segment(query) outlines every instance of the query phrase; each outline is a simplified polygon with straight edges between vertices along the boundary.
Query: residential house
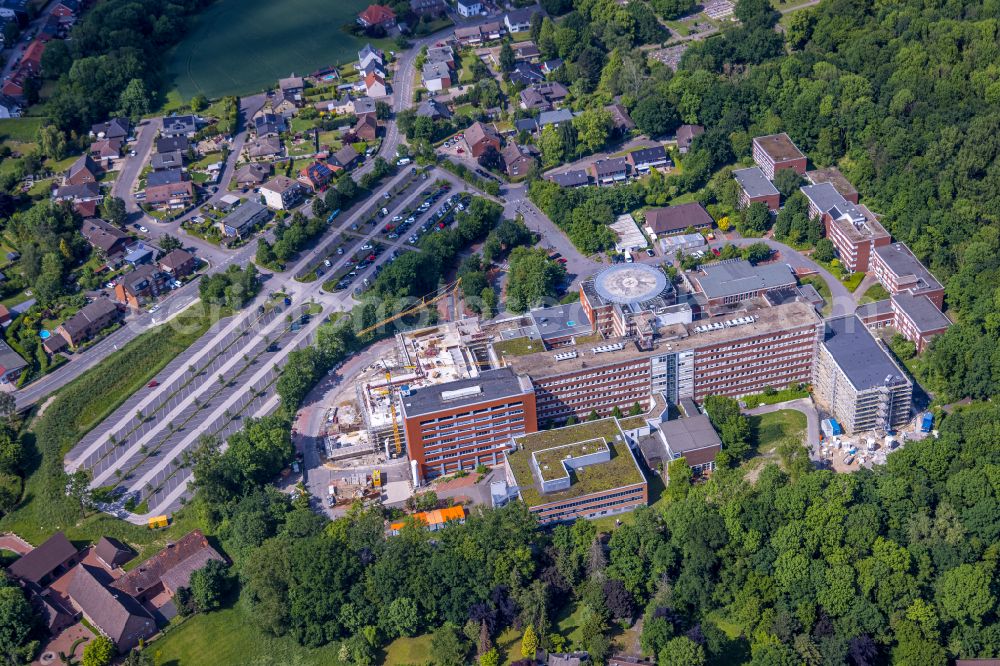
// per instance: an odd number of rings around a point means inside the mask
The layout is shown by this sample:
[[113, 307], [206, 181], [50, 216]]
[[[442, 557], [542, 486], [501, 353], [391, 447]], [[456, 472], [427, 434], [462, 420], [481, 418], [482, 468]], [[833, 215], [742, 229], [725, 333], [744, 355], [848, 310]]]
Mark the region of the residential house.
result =
[[426, 62], [422, 69], [422, 82], [424, 87], [430, 91], [439, 91], [448, 89], [452, 85], [451, 72], [448, 65], [443, 62]]
[[5, 384], [17, 382], [27, 364], [21, 356], [11, 348], [5, 340], [0, 339], [0, 383]]
[[704, 127], [700, 125], [685, 124], [680, 126], [676, 132], [676, 141], [679, 154], [686, 154], [690, 149], [693, 142], [696, 137], [704, 134]]
[[291, 120], [296, 114], [297, 108], [304, 103], [304, 97], [300, 95], [301, 99], [299, 102], [283, 98], [279, 99], [271, 100], [268, 106], [272, 113], [280, 116], [287, 122]]
[[483, 3], [479, 0], [456, 0], [456, 10], [459, 15], [467, 18], [473, 16], [483, 13]]
[[279, 88], [282, 98], [290, 102], [296, 106], [301, 106], [304, 99], [304, 82], [302, 77], [293, 76], [285, 78], [279, 79]]
[[129, 547], [117, 539], [110, 537], [102, 536], [94, 548], [94, 554], [97, 559], [110, 570], [117, 569], [134, 558], [135, 554]]
[[133, 268], [152, 263], [155, 255], [155, 251], [153, 247], [149, 246], [142, 242], [137, 242], [131, 246], [124, 258], [125, 262], [131, 264]]
[[614, 103], [605, 107], [605, 110], [611, 113], [613, 129], [620, 134], [629, 132], [635, 129], [636, 125], [625, 107], [618, 103]]
[[439, 16], [445, 14], [448, 7], [444, 0], [410, 0], [410, 7], [412, 12], [419, 15]]
[[505, 14], [503, 21], [507, 31], [510, 33], [516, 33], [530, 30], [531, 17], [534, 12], [539, 10], [536, 8], [529, 7], [520, 9], [513, 10]]
[[580, 169], [549, 175], [547, 178], [561, 187], [566, 188], [572, 188], [589, 185], [590, 178], [586, 170]]
[[364, 70], [369, 64], [374, 63], [380, 68], [384, 68], [384, 52], [373, 47], [370, 43], [367, 43], [358, 53], [358, 69]]
[[[158, 263], [160, 269], [169, 275], [175, 280], [179, 280], [184, 277], [193, 273], [197, 265], [197, 260], [194, 254], [179, 248], [171, 251], [161, 258]], [[266, 211], [266, 208], [257, 204], [259, 206]]]
[[189, 204], [194, 199], [194, 192], [192, 183], [181, 169], [166, 169], [159, 171], [154, 171], [148, 174], [145, 191], [145, 200], [147, 204], [158, 207], [181, 208]]
[[83, 202], [100, 202], [103, 198], [99, 185], [95, 182], [87, 182], [77, 185], [64, 185], [57, 188], [54, 193], [54, 199], [61, 201], [70, 201], [75, 204]]
[[185, 153], [191, 148], [190, 143], [186, 137], [182, 136], [174, 136], [170, 137], [161, 137], [156, 140], [155, 144], [157, 153], [166, 153], [178, 151]]
[[60, 17], [50, 14], [46, 16], [44, 21], [38, 32], [37, 39], [43, 42], [47, 42], [64, 37], [67, 31], [69, 26], [61, 21]]
[[374, 117], [376, 113], [376, 107], [375, 100], [370, 97], [362, 97], [353, 100], [353, 113], [359, 118], [367, 115], [371, 115]]
[[654, 237], [682, 233], [689, 229], [708, 229], [712, 227], [713, 219], [700, 203], [693, 202], [664, 208], [655, 208], [647, 210], [645, 214], [645, 230]]
[[279, 175], [261, 186], [259, 191], [264, 197], [267, 206], [274, 210], [283, 210], [291, 208], [298, 204], [302, 198], [305, 188], [297, 181], [287, 177]]
[[252, 233], [254, 229], [266, 222], [270, 214], [269, 209], [257, 201], [247, 200], [237, 207], [218, 223], [224, 236], [229, 237], [245, 238]]
[[41, 63], [43, 54], [47, 45], [44, 41], [36, 39], [30, 43], [24, 52], [18, 70], [30, 77], [41, 75], [42, 71]]
[[778, 211], [780, 204], [780, 193], [759, 167], [752, 167], [733, 171], [732, 175], [739, 185], [741, 190], [738, 201], [738, 209], [743, 209], [756, 202], [764, 203], [772, 211]]
[[807, 165], [807, 159], [791, 140], [787, 133], [778, 134], [759, 137], [754, 137], [752, 144], [753, 159], [768, 179], [773, 181], [778, 171], [787, 168], [791, 169], [800, 175], [804, 175]]
[[95, 160], [106, 160], [109, 162], [120, 157], [121, 151], [123, 144], [122, 140], [118, 138], [102, 138], [91, 143], [88, 151], [91, 158]]
[[595, 179], [599, 185], [610, 185], [623, 182], [627, 179], [628, 171], [628, 163], [625, 157], [595, 160], [591, 168]]
[[283, 150], [280, 138], [272, 135], [261, 138], [257, 138], [246, 143], [245, 150], [248, 159], [252, 161], [267, 160], [271, 160], [282, 155]]
[[340, 99], [323, 101], [313, 104], [317, 110], [321, 112], [331, 113], [339, 115], [346, 114], [355, 114], [354, 102], [350, 95], [345, 93]]
[[359, 72], [360, 81], [359, 82], [359, 87], [364, 89], [364, 81], [369, 74], [376, 73], [385, 79], [385, 72], [383, 66], [372, 58], [364, 65], [358, 65], [357, 68]]
[[36, 591], [46, 587], [59, 577], [71, 569], [82, 559], [82, 553], [68, 540], [63, 532], [59, 531], [40, 545], [20, 557], [7, 568], [7, 572], [15, 578]]
[[21, 111], [20, 106], [16, 101], [11, 98], [0, 95], [0, 119], [15, 118], [20, 116]]
[[79, 157], [69, 168], [63, 180], [64, 185], [81, 185], [87, 183], [96, 183], [102, 171], [89, 154], [84, 154]]
[[540, 130], [549, 125], [554, 125], [557, 127], [562, 123], [567, 123], [571, 122], [573, 118], [573, 113], [568, 109], [564, 108], [551, 111], [544, 111], [538, 115], [537, 123]]
[[143, 264], [120, 278], [115, 286], [114, 291], [116, 300], [135, 310], [140, 309], [168, 289], [170, 278], [166, 273], [149, 264]]
[[128, 652], [156, 633], [156, 623], [152, 615], [134, 598], [111, 587], [113, 578], [101, 568], [81, 563], [76, 568], [67, 592], [73, 606], [86, 620], [114, 643], [120, 653]]
[[428, 49], [424, 61], [426, 63], [444, 63], [451, 69], [455, 69], [456, 64], [454, 55], [454, 51], [451, 46], [447, 45], [432, 47]]
[[488, 147], [492, 146], [495, 150], [499, 151], [501, 146], [500, 138], [495, 129], [492, 125], [487, 125], [477, 121], [468, 128], [465, 133], [465, 140], [469, 146], [472, 157], [477, 158], [484, 154]]
[[184, 160], [183, 153], [180, 150], [153, 154], [150, 159], [150, 167], [155, 171], [171, 169], [179, 169], [183, 167]]
[[372, 4], [358, 15], [357, 22], [366, 28], [380, 27], [387, 30], [396, 25], [396, 14], [390, 7], [383, 5], [376, 5]]
[[527, 86], [544, 81], [545, 77], [538, 65], [528, 62], [522, 61], [516, 63], [514, 69], [508, 74], [510, 82], [516, 85]]
[[345, 144], [342, 148], [337, 151], [329, 160], [331, 164], [339, 170], [349, 170], [359, 162], [360, 155], [351, 144]]
[[512, 47], [516, 61], [537, 62], [541, 55], [539, 48], [531, 41], [514, 43]]
[[333, 176], [333, 172], [327, 164], [319, 161], [315, 161], [300, 170], [298, 180], [305, 185], [309, 187], [315, 192], [319, 191], [325, 187]]
[[65, 340], [70, 347], [75, 349], [81, 344], [120, 319], [123, 313], [114, 302], [106, 298], [98, 298], [82, 308], [75, 314], [63, 322], [56, 330], [57, 335]]
[[131, 240], [130, 236], [117, 227], [101, 219], [91, 218], [82, 222], [80, 231], [94, 250], [105, 260], [111, 262], [119, 262]]
[[126, 118], [115, 117], [105, 122], [93, 124], [90, 130], [90, 135], [97, 138], [118, 139], [124, 141], [129, 138], [132, 130], [130, 121]]
[[148, 603], [156, 597], [165, 593], [167, 597], [172, 597], [180, 587], [189, 587], [191, 575], [196, 571], [202, 569], [211, 559], [226, 563], [225, 558], [213, 548], [200, 530], [194, 530], [177, 541], [169, 544], [157, 554], [115, 581], [112, 586], [144, 603]]
[[254, 162], [246, 165], [237, 170], [234, 176], [237, 186], [245, 189], [257, 187], [266, 181], [271, 172], [271, 168], [270, 164]]
[[193, 138], [197, 132], [198, 128], [198, 123], [196, 117], [192, 115], [180, 115], [167, 117], [163, 119], [163, 125], [161, 131], [161, 136], [168, 137], [180, 137]]
[[551, 60], [545, 61], [541, 64], [541, 71], [547, 75], [551, 74], [563, 65], [563, 60], [559, 58], [556, 58]]
[[374, 114], [365, 114], [358, 117], [356, 125], [350, 131], [357, 139], [365, 141], [373, 141], [377, 138], [378, 130], [378, 124]]
[[670, 161], [664, 148], [661, 144], [651, 147], [634, 150], [627, 155], [627, 160], [634, 170], [641, 172], [649, 171], [652, 168], [669, 165]]
[[367, 96], [373, 98], [380, 98], [388, 95], [387, 88], [384, 77], [377, 72], [369, 72], [365, 78], [364, 83]]
[[568, 89], [562, 84], [558, 82], [545, 82], [530, 86], [519, 93], [521, 109], [543, 111], [552, 110], [565, 100], [569, 93]]
[[501, 151], [501, 157], [504, 169], [509, 179], [513, 180], [525, 177], [533, 166], [537, 164], [537, 160], [524, 148], [518, 145], [514, 141], [510, 141]]
[[[454, 39], [462, 46], [472, 46], [480, 44], [484, 41], [484, 38], [481, 26], [470, 26], [466, 27], [459, 27], [454, 30]], [[459, 13], [461, 13], [460, 4], [459, 5]]]
[[279, 135], [286, 130], [286, 124], [283, 117], [272, 113], [263, 113], [253, 118], [254, 131], [258, 139], [260, 138]]
[[80, 3], [76, 0], [60, 0], [50, 9], [49, 16], [56, 18], [59, 24], [65, 26], [70, 26], [75, 22], [80, 10]]
[[525, 132], [532, 134], [540, 130], [537, 120], [529, 117], [515, 120], [514, 122], [515, 132], [520, 133]]
[[6, 305], [0, 304], [0, 325], [4, 325], [10, 322], [12, 318], [10, 311]]
[[447, 120], [451, 119], [452, 115], [447, 106], [439, 102], [433, 98], [427, 98], [421, 102], [416, 111], [416, 117], [426, 117], [435, 120]]

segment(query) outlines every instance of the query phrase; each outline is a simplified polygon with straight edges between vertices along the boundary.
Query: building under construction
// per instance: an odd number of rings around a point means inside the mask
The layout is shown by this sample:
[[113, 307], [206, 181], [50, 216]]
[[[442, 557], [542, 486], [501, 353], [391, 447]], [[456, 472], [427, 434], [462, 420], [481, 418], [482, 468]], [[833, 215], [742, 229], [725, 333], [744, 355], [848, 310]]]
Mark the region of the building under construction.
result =
[[[482, 369], [489, 368], [487, 345], [488, 337], [481, 329], [478, 320], [471, 318], [415, 330], [397, 333], [394, 348], [359, 376], [356, 382], [357, 399], [364, 422], [364, 433], [371, 447], [385, 453], [389, 457], [395, 457], [405, 451], [405, 437], [402, 425], [400, 397], [429, 386], [477, 377]], [[397, 435], [399, 439], [399, 451], [395, 450]]]

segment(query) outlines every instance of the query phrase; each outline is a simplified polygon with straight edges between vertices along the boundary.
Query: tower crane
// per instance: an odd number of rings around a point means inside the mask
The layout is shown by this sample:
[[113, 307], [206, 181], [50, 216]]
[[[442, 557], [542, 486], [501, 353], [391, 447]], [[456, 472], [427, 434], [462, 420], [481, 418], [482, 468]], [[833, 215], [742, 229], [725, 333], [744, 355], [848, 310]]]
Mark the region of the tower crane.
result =
[[430, 297], [425, 296], [421, 298], [421, 302], [411, 307], [382, 320], [370, 326], [359, 331], [356, 336], [360, 337], [371, 332], [386, 324], [422, 310], [436, 303], [451, 294], [456, 294], [463, 278], [459, 277], [456, 281], [439, 289], [437, 295]]

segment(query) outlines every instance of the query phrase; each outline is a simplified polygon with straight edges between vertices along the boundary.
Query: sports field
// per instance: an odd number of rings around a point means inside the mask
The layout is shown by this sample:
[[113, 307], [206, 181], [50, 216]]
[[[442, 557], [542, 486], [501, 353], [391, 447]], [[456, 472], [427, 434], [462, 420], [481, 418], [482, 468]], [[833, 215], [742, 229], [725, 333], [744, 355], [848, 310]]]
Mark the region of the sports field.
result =
[[217, 0], [198, 17], [192, 29], [170, 56], [168, 71], [174, 86], [185, 101], [199, 92], [210, 98], [231, 94], [250, 94], [274, 85], [277, 79], [292, 74], [305, 75], [325, 66], [353, 60], [364, 41], [342, 31], [340, 26], [354, 20], [357, 13], [370, 4], [368, 0]]

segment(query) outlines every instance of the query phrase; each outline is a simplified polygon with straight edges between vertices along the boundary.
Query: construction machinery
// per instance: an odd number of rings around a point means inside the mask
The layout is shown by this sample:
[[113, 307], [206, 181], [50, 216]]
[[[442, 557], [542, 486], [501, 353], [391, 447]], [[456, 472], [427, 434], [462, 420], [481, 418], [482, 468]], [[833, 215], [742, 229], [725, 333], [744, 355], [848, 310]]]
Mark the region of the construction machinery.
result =
[[381, 470], [377, 469], [372, 470], [372, 481], [373, 487], [378, 488], [382, 486]]
[[425, 296], [421, 298], [421, 302], [409, 308], [380, 321], [358, 332], [356, 336], [361, 337], [375, 330], [384, 325], [420, 311], [451, 295], [456, 295], [462, 279], [459, 277], [456, 281], [437, 290], [436, 295], [432, 296]]

